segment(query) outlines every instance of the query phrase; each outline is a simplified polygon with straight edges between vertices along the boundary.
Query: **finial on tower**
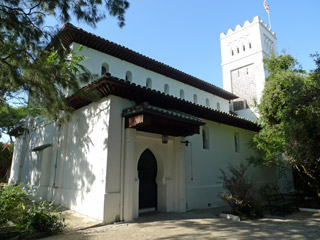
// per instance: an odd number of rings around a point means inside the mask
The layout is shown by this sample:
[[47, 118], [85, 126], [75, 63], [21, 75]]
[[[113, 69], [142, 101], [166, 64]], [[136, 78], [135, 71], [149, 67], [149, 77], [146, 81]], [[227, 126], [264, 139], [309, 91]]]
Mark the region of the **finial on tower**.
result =
[[264, 0], [264, 3], [263, 4], [265, 9], [268, 14], [268, 18], [269, 20], [270, 32], [272, 28], [271, 25], [270, 15], [269, 6], [266, 2], [266, 0]]

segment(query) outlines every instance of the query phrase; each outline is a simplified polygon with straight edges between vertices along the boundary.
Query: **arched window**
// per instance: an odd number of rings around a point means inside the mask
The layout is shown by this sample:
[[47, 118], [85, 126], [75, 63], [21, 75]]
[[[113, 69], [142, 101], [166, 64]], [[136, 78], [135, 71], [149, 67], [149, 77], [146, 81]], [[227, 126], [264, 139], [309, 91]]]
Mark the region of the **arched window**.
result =
[[125, 80], [131, 82], [132, 82], [132, 73], [129, 71], [126, 72]]
[[206, 107], [210, 107], [209, 99], [207, 97], [206, 100]]
[[221, 103], [217, 102], [217, 110], [220, 110], [220, 104]]
[[180, 98], [183, 99], [184, 99], [184, 90], [182, 88], [180, 91]]
[[164, 86], [164, 93], [169, 94], [169, 86], [170, 85], [166, 84]]
[[194, 103], [198, 103], [198, 99], [196, 94], [194, 94], [193, 97], [193, 101]]
[[152, 88], [152, 80], [149, 78], [147, 78], [146, 81], [146, 87], [150, 89]]
[[109, 73], [109, 65], [107, 63], [103, 63], [101, 67], [101, 75], [103, 75], [107, 73]]

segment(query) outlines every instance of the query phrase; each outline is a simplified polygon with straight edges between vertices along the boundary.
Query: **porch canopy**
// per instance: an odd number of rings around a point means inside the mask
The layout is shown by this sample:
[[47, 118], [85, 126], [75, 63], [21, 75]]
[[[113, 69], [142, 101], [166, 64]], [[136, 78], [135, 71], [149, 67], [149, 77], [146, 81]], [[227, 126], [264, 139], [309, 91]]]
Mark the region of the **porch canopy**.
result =
[[143, 103], [130, 108], [124, 109], [122, 114], [125, 118], [125, 128], [134, 128], [140, 131], [155, 133], [164, 135], [177, 136], [182, 136], [186, 137], [195, 134], [199, 134], [199, 126], [206, 124], [195, 116], [174, 110], [170, 110], [150, 105], [147, 101]]

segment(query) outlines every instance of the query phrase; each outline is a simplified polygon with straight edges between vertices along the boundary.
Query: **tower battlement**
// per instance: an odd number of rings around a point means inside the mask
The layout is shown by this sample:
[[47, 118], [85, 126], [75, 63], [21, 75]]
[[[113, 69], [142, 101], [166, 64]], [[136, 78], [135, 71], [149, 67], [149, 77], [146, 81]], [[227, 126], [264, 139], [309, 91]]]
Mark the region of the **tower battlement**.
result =
[[244, 22], [243, 26], [237, 25], [234, 30], [230, 28], [226, 34], [222, 32], [220, 36], [221, 50], [221, 61], [223, 76], [223, 81], [224, 89], [233, 93], [243, 99], [245, 99], [249, 107], [254, 107], [255, 103], [259, 103], [261, 98], [265, 80], [267, 74], [265, 70], [263, 60], [268, 57], [273, 53], [277, 54], [277, 39], [275, 34], [258, 16], [254, 17], [252, 22], [248, 21]]
[[239, 24], [236, 26], [234, 30], [231, 28], [228, 29], [227, 33], [226, 35], [223, 31], [220, 35], [220, 39], [226, 38], [227, 37], [245, 28], [249, 27], [254, 24], [259, 23], [271, 34], [276, 38], [276, 35], [273, 31], [272, 33], [272, 29], [268, 27], [268, 26], [259, 16], [255, 16], [257, 17], [254, 17], [252, 22], [251, 22], [248, 20], [244, 22], [243, 26], [242, 26]]

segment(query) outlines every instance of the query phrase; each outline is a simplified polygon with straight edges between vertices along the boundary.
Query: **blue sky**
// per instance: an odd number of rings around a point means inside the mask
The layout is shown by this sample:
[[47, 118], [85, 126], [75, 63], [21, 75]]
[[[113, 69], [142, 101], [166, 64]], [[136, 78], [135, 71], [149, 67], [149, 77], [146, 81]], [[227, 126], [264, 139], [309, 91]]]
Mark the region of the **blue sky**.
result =
[[[72, 21], [73, 24], [97, 35], [125, 46], [131, 49], [216, 85], [223, 88], [222, 83], [220, 43], [220, 32], [226, 32], [230, 28], [234, 29], [237, 24], [242, 24], [247, 20], [252, 21], [254, 16], [258, 16], [268, 24], [268, 16], [263, 6], [263, 0], [186, 0], [139, 0], [133, 1], [129, 0], [131, 5], [126, 14], [126, 26], [122, 28], [118, 27], [116, 19], [109, 17], [98, 24], [95, 29], [80, 22]], [[313, 60], [308, 56], [312, 53], [320, 52], [320, 33], [319, 29], [320, 19], [320, 0], [267, 0], [270, 10], [272, 29], [276, 34], [278, 39], [278, 51], [285, 49], [290, 54], [297, 58], [303, 68], [309, 70], [314, 68]]]
[[[263, 0], [145, 0], [129, 0], [131, 5], [126, 14], [126, 26], [122, 28], [118, 27], [116, 19], [110, 17], [99, 23], [95, 29], [80, 22], [72, 21], [73, 24], [95, 34], [141, 53], [201, 79], [216, 85], [222, 87], [221, 59], [220, 48], [220, 32], [226, 32], [230, 28], [235, 28], [237, 24], [243, 25], [246, 20], [252, 21], [254, 16], [258, 16], [268, 24], [268, 16], [263, 6]], [[312, 53], [320, 52], [320, 33], [319, 29], [320, 19], [320, 0], [266, 0], [270, 7], [270, 11], [272, 27], [278, 38], [278, 50], [286, 49], [288, 53], [298, 59], [304, 69], [310, 70], [315, 67], [313, 60], [308, 56]], [[52, 20], [47, 24], [58, 24]]]

